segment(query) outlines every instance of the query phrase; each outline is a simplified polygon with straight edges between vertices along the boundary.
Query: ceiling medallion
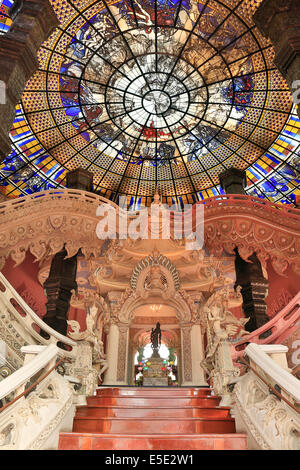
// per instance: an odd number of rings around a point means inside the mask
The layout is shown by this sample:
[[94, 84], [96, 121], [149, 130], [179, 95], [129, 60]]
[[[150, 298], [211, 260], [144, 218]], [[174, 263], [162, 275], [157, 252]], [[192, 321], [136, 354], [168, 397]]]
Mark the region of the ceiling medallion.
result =
[[[241, 123], [253, 99], [254, 83], [252, 75], [254, 71], [252, 60], [248, 55], [242, 60], [230, 67], [214, 45], [206, 40], [201, 27], [203, 5], [191, 3], [179, 13], [178, 25], [171, 22], [161, 25], [157, 23], [160, 11], [164, 11], [162, 4], [157, 2], [157, 19], [146, 28], [143, 21], [134, 22], [127, 2], [122, 7], [122, 12], [128, 9], [123, 21], [117, 22], [117, 8], [121, 12], [120, 3], [99, 13], [83, 26], [76, 36], [81, 42], [71, 41], [61, 68], [60, 81], [61, 99], [70, 122], [88, 142], [99, 151], [97, 159], [92, 162], [101, 164], [101, 156], [109, 156], [115, 159], [153, 166], [169, 165], [170, 161], [176, 165], [199, 160], [206, 156], [211, 160], [211, 152], [226, 142]], [[237, 41], [238, 33], [234, 26], [228, 24], [227, 31], [230, 36], [222, 41], [225, 48], [228, 40]], [[184, 29], [189, 18], [189, 13], [197, 5], [198, 15], [191, 29]], [[247, 50], [246, 43], [239, 38], [240, 49]], [[224, 160], [229, 156], [225, 151], [218, 161]], [[154, 8], [147, 1], [143, 7]], [[98, 42], [95, 48], [95, 39], [99, 34]], [[142, 8], [142, 1], [135, 8]], [[77, 60], [69, 60], [74, 54]], [[209, 10], [212, 19], [214, 10]], [[202, 164], [209, 168], [204, 159]]]

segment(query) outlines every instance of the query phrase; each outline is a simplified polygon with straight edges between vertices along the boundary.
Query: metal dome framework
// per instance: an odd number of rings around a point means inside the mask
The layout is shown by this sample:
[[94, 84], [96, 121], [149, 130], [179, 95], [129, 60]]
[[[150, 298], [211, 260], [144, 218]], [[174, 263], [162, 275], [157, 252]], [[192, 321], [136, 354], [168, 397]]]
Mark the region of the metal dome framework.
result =
[[66, 173], [80, 166], [94, 173], [94, 191], [117, 202], [119, 195], [128, 195], [128, 202], [137, 206], [150, 204], [156, 187], [165, 203], [192, 203], [221, 193], [218, 175], [230, 166], [247, 170], [247, 193], [276, 202], [294, 204], [299, 193], [299, 120], [292, 105], [291, 96], [286, 83], [274, 66], [272, 45], [260, 35], [249, 14], [254, 2], [247, 0], [176, 0], [74, 1], [51, 0], [61, 25], [39, 51], [40, 68], [28, 83], [21, 102], [17, 108], [15, 123], [11, 131], [12, 152], [0, 167], [0, 178], [6, 195], [13, 197], [65, 185]]

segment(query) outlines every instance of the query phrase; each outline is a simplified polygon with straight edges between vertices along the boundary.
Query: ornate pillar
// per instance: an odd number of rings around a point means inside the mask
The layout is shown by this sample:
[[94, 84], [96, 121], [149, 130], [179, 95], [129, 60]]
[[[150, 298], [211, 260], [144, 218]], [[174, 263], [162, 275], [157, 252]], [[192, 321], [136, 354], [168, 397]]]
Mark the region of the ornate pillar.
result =
[[[66, 259], [67, 252], [64, 248], [53, 257], [48, 278], [44, 283], [44, 287], [48, 301], [46, 305], [46, 315], [43, 317], [43, 321], [61, 334], [66, 335], [67, 331], [67, 317], [70, 305], [70, 301], [73, 291], [77, 289], [76, 277], [77, 269], [77, 255]], [[41, 331], [42, 336], [46, 336], [47, 335]]]
[[9, 137], [9, 133], [15, 116], [15, 107], [19, 101], [24, 90], [26, 83], [38, 68], [37, 52], [40, 46], [50, 35], [58, 24], [56, 16], [48, 0], [25, 0], [10, 29], [7, 33], [0, 37], [0, 80], [6, 84], [6, 90], [5, 103], [0, 105], [1, 120], [0, 125], [0, 162], [10, 151], [11, 145]]
[[201, 329], [199, 323], [194, 323], [191, 330], [192, 359], [193, 368], [192, 370], [193, 380], [193, 384], [202, 385], [207, 385], [207, 382], [205, 380], [204, 371], [200, 364], [204, 357], [204, 351], [202, 339]]
[[181, 385], [188, 385], [192, 383], [192, 362], [191, 358], [192, 354], [191, 343], [191, 325], [181, 325], [181, 359], [182, 371], [181, 373], [182, 381]]
[[181, 348], [179, 345], [176, 349], [177, 355], [177, 375], [178, 385], [181, 385], [182, 383], [182, 359]]
[[236, 258], [235, 257], [236, 279], [235, 286], [241, 286], [241, 294], [243, 298], [243, 302], [242, 306], [246, 317], [251, 318], [245, 325], [245, 329], [250, 332], [260, 327], [270, 320], [266, 314], [267, 306], [265, 300], [268, 293], [268, 281], [264, 278], [260, 262], [254, 252], [249, 258], [249, 262], [244, 261], [240, 256], [237, 248], [235, 248]]
[[106, 349], [106, 357], [108, 364], [108, 368], [104, 375], [104, 379], [102, 385], [111, 385], [115, 384], [117, 372], [118, 352], [119, 331], [116, 322], [111, 322], [108, 328], [107, 334]]
[[[259, 7], [253, 16], [253, 20], [263, 35], [271, 40], [275, 50], [275, 57], [274, 62], [286, 80], [292, 93], [300, 89], [300, 0], [264, 0]], [[300, 108], [298, 105], [298, 114], [300, 118]], [[298, 99], [300, 98], [299, 93], [297, 93]]]
[[105, 374], [103, 385], [111, 385], [115, 386], [120, 385], [128, 385], [128, 356], [129, 334], [129, 325], [113, 322], [111, 322], [108, 333], [106, 353], [108, 364], [108, 369]]
[[202, 344], [202, 340], [200, 326], [199, 324], [181, 324], [181, 349], [182, 375], [181, 373], [182, 381], [181, 385], [186, 386], [202, 386], [207, 384], [204, 378], [204, 372], [200, 364], [200, 363], [204, 357]]
[[135, 351], [135, 347], [133, 344], [129, 344], [128, 351], [128, 372], [127, 370], [128, 376], [128, 384], [130, 385], [134, 385], [135, 383], [135, 366], [134, 361]]
[[128, 357], [129, 335], [129, 324], [119, 324], [119, 332], [118, 355], [117, 379], [118, 384], [128, 385], [128, 379], [127, 375], [128, 365]]

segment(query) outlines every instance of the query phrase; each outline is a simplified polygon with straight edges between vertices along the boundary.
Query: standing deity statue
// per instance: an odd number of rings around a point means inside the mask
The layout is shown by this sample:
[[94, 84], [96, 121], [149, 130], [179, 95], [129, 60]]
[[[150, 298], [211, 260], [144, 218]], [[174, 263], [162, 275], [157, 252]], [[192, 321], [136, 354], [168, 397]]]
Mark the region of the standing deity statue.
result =
[[247, 333], [244, 327], [249, 318], [237, 318], [229, 311], [230, 297], [239, 296], [241, 293], [234, 293], [231, 289], [225, 288], [214, 293], [207, 301], [203, 309], [206, 326], [207, 346], [205, 354], [205, 358], [201, 362], [202, 367], [212, 381], [214, 390], [216, 394], [222, 396], [222, 405], [230, 403], [230, 395], [228, 385], [231, 381], [239, 375], [240, 371], [233, 363], [231, 355], [230, 345], [233, 338], [238, 338]]
[[153, 357], [159, 357], [158, 351], [161, 344], [161, 333], [160, 324], [161, 323], [157, 322], [155, 330], [154, 328], [152, 328], [150, 338], [151, 342], [151, 346], [153, 350]]

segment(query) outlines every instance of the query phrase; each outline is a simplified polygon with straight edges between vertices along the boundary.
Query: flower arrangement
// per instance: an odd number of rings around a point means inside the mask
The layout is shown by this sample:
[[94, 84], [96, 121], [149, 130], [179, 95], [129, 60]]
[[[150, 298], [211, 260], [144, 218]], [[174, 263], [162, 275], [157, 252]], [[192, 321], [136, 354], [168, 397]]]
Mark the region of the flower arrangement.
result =
[[[138, 361], [138, 366], [137, 368], [139, 372], [147, 371], [150, 367], [151, 369], [151, 361], [150, 361], [146, 359], [142, 359]], [[161, 368], [161, 370], [167, 374], [171, 373], [173, 370], [174, 361], [173, 360], [171, 361], [164, 359], [163, 361], [163, 365]]]

